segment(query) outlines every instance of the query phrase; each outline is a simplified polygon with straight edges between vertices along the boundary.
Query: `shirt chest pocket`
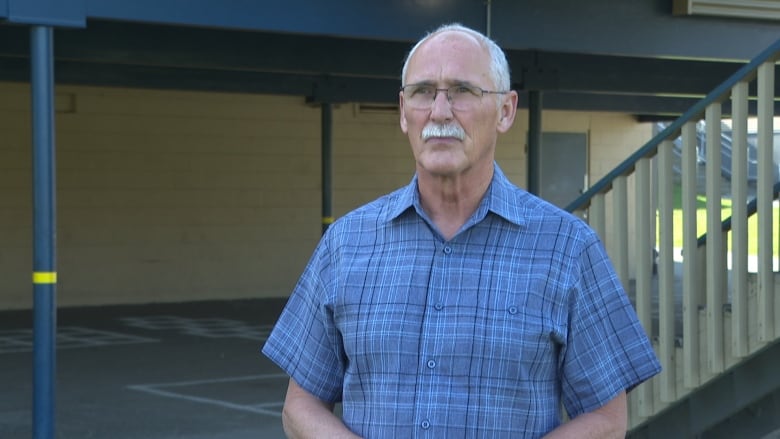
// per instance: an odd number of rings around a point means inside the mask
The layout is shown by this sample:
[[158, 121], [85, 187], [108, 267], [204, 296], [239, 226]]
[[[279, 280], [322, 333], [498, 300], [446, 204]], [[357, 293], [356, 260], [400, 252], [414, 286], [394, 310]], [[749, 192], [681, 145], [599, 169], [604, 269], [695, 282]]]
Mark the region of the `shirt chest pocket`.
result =
[[503, 308], [486, 309], [474, 316], [471, 330], [467, 330], [467, 325], [460, 325], [452, 347], [455, 361], [461, 358], [457, 353], [467, 352], [471, 354], [462, 357], [460, 364], [456, 364], [455, 368], [471, 374], [489, 374], [501, 379], [520, 380], [548, 379], [554, 376], [557, 368], [559, 345], [556, 341], [555, 331], [550, 321], [536, 314], [528, 313], [514, 304]]

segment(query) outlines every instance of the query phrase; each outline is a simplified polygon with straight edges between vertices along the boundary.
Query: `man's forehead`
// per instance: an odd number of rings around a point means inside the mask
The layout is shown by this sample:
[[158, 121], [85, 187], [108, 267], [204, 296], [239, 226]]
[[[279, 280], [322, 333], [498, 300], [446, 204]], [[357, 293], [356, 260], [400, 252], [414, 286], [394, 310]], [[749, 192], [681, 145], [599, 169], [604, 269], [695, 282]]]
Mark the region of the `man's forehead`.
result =
[[488, 52], [474, 36], [462, 31], [452, 30], [439, 33], [432, 36], [421, 45], [409, 61], [409, 68], [406, 79], [411, 81], [415, 78], [427, 82], [439, 80], [452, 84], [473, 82], [479, 77], [488, 76], [490, 62], [479, 58], [489, 56]]

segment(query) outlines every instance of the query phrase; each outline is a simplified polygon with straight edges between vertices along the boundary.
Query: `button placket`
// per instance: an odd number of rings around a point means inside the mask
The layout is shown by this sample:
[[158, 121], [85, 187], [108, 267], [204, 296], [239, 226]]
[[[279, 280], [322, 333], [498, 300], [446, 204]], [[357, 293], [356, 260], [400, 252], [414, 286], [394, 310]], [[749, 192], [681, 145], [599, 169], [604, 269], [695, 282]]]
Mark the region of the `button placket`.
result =
[[[434, 355], [441, 350], [437, 344], [445, 336], [443, 322], [448, 298], [446, 294], [452, 281], [448, 275], [453, 259], [453, 246], [448, 243], [439, 241], [434, 249], [433, 260], [429, 277], [429, 291], [427, 299], [423, 332], [419, 348], [422, 356], [419, 366], [421, 368], [418, 377], [419, 388], [434, 388], [440, 382], [439, 371], [440, 365]], [[422, 399], [415, 403], [415, 416], [420, 434], [428, 435], [432, 433], [431, 411], [433, 401]]]

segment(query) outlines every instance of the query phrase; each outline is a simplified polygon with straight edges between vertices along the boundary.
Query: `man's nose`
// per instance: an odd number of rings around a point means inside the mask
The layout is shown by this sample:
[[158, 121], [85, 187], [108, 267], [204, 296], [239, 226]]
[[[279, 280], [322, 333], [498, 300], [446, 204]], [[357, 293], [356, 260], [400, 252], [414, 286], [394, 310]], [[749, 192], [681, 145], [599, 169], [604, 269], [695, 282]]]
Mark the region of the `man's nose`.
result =
[[432, 105], [431, 114], [431, 118], [435, 120], [440, 119], [450, 119], [452, 116], [452, 111], [450, 102], [448, 98], [447, 90], [436, 90], [433, 101]]

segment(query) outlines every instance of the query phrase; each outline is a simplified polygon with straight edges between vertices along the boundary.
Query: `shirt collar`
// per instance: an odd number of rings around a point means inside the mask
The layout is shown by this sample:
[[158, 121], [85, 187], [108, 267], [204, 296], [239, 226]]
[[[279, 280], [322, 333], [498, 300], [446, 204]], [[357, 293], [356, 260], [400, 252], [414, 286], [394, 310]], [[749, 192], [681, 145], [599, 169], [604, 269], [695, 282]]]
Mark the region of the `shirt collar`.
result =
[[[494, 163], [494, 173], [489, 187], [471, 221], [478, 222], [485, 218], [488, 211], [493, 212], [508, 221], [520, 226], [524, 225], [526, 221], [521, 213], [523, 205], [518, 205], [518, 196], [523, 199], [529, 195], [512, 184], [501, 170], [498, 164]], [[391, 221], [398, 217], [410, 208], [414, 208], [423, 215], [417, 188], [418, 178], [416, 173], [409, 184], [395, 192], [394, 196], [389, 200], [385, 221]]]

